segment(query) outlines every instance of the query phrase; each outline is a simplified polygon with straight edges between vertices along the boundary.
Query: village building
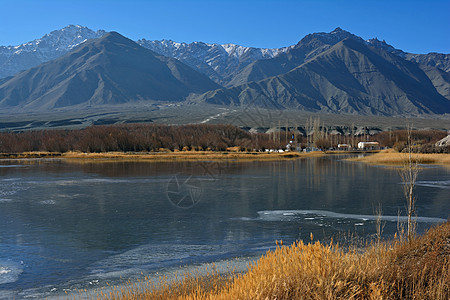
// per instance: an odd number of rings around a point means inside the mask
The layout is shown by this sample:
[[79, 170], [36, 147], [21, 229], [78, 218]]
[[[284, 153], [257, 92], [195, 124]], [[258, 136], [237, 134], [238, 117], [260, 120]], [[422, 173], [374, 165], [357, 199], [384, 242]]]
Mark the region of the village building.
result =
[[380, 148], [380, 146], [378, 142], [359, 142], [358, 145], [358, 149], [361, 150], [379, 150]]
[[340, 150], [348, 150], [352, 147], [348, 144], [338, 144], [338, 147], [336, 147]]

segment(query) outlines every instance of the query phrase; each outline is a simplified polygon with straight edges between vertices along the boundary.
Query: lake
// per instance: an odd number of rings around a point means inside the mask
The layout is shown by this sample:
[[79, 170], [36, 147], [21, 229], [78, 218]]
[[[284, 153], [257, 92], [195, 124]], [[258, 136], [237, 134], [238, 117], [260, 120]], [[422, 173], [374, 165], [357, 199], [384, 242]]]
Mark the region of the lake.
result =
[[[309, 240], [312, 232], [315, 239], [326, 240], [353, 235], [363, 238], [372, 237], [376, 231], [374, 213], [381, 202], [385, 224], [384, 237], [392, 237], [397, 229], [397, 215], [400, 210], [404, 216], [405, 206], [400, 177], [395, 168], [378, 167], [343, 160], [343, 156], [326, 156], [314, 158], [279, 161], [214, 162], [210, 161], [174, 163], [136, 162], [76, 163], [52, 160], [0, 161], [0, 299], [40, 298], [60, 295], [78, 289], [101, 287], [107, 283], [118, 284], [129, 278], [142, 278], [143, 274], [152, 274], [176, 270], [182, 266], [201, 266], [210, 262], [227, 262], [235, 258], [253, 258], [276, 246], [275, 240], [283, 240], [286, 245], [298, 239]], [[450, 168], [425, 165], [418, 176], [417, 195], [418, 232], [422, 231], [449, 217]]]

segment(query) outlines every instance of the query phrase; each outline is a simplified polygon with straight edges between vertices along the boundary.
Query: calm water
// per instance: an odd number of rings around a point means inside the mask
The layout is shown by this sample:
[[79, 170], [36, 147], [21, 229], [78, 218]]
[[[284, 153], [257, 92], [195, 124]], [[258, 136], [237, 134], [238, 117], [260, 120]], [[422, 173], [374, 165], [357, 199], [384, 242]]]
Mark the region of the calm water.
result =
[[[396, 170], [343, 161], [338, 156], [293, 161], [222, 163], [207, 162], [177, 163], [153, 163], [133, 162], [72, 164], [59, 161], [0, 162], [0, 299], [53, 296], [74, 289], [102, 286], [107, 282], [120, 283], [120, 278], [134, 278], [147, 274], [175, 269], [183, 265], [196, 265], [239, 257], [252, 257], [274, 247], [276, 240], [282, 239], [287, 243], [300, 239], [309, 239], [311, 231], [317, 239], [326, 239], [343, 233], [354, 232], [365, 238], [375, 232], [374, 210], [381, 201], [386, 224], [385, 237], [392, 236], [395, 231], [398, 211], [405, 211], [401, 182]], [[426, 167], [419, 174], [417, 193], [420, 232], [450, 215], [450, 168]]]

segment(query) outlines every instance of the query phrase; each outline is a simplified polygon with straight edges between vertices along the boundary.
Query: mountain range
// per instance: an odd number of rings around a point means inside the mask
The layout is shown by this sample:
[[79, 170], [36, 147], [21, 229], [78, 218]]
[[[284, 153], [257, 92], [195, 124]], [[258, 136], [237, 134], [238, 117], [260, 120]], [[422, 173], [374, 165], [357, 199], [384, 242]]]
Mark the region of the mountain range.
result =
[[[205, 102], [214, 104], [244, 106], [251, 104], [273, 108], [282, 108], [339, 113], [373, 115], [400, 115], [405, 114], [412, 115], [450, 113], [450, 101], [440, 94], [426, 73], [418, 64], [407, 61], [398, 56], [362, 43], [355, 39], [346, 38], [324, 51], [287, 72], [277, 76], [269, 76], [258, 81], [252, 81], [230, 88], [210, 91], [202, 95], [190, 97], [192, 101]], [[262, 70], [275, 71], [281, 70], [268, 67], [269, 63], [276, 65], [287, 65], [291, 62], [289, 57], [280, 56], [270, 60], [256, 62], [249, 67], [252, 72], [260, 62], [266, 68]], [[261, 66], [255, 75], [262, 75]], [[427, 66], [428, 72], [439, 72], [438, 69], [429, 70]]]
[[[255, 60], [272, 58], [281, 52], [286, 51], [289, 47], [271, 49], [246, 47], [233, 44], [210, 44], [201, 42], [185, 43], [180, 43], [168, 40], [151, 40], [141, 39], [136, 42], [140, 45], [162, 55], [175, 58], [215, 80], [217, 83], [222, 84], [225, 78], [229, 77], [237, 70], [242, 68]], [[3, 78], [14, 75], [19, 72], [36, 66], [40, 64], [57, 58], [67, 53], [80, 44], [88, 40], [102, 37], [106, 32], [103, 30], [94, 31], [86, 27], [78, 25], [70, 25], [45, 35], [41, 38], [16, 46], [0, 46], [0, 78]]]
[[[310, 56], [323, 50], [318, 44], [332, 45], [348, 37], [356, 38], [363, 42], [361, 38], [339, 28], [329, 33], [322, 32], [310, 34], [301, 40], [298, 44], [280, 48], [260, 48], [246, 47], [230, 43], [226, 44], [214, 44], [200, 42], [186, 43], [181, 43], [168, 40], [151, 40], [141, 39], [135, 42], [161, 55], [176, 58], [194, 69], [206, 75], [218, 83], [225, 86], [234, 85], [227, 83], [234, 78], [234, 74], [248, 65], [258, 60], [270, 59], [293, 48], [305, 47], [304, 44], [311, 44]], [[38, 39], [16, 46], [0, 46], [0, 78], [11, 76], [22, 71], [59, 57], [65, 54], [84, 41], [100, 37], [107, 33], [103, 30], [94, 31], [86, 27], [78, 25], [69, 25], [59, 30], [55, 30]], [[364, 42], [373, 46], [395, 54], [405, 59], [426, 65], [440, 68], [446, 72], [450, 72], [450, 54], [435, 53], [421, 54], [413, 54], [397, 49], [383, 41], [374, 38]], [[315, 45], [310, 41], [320, 41]]]
[[200, 93], [221, 87], [206, 76], [194, 70], [175, 59], [159, 55], [143, 47], [115, 32], [110, 32], [97, 39], [92, 39], [81, 44], [65, 55], [56, 59], [20, 73], [0, 85], [0, 107], [19, 107], [26, 110], [46, 110], [64, 107], [90, 107], [98, 105], [119, 104], [123, 103], [149, 100], [178, 102], [183, 100], [191, 93]]
[[260, 105], [269, 108], [292, 109], [333, 113], [373, 115], [414, 115], [450, 113], [450, 65], [449, 54], [411, 54], [395, 48], [377, 39], [365, 40], [338, 27], [330, 33], [315, 33], [307, 35], [295, 45], [277, 49], [252, 48], [232, 44], [180, 43], [166, 40], [154, 41], [143, 39], [134, 42], [114, 32], [108, 33], [101, 30], [95, 32], [85, 27], [71, 25], [58, 31], [54, 31], [40, 39], [18, 46], [0, 47], [0, 96], [0, 108], [7, 109], [45, 111], [57, 108], [77, 108], [143, 101], [181, 102], [198, 105], [205, 103], [230, 106]]
[[245, 47], [233, 44], [209, 44], [201, 42], [185, 43], [179, 43], [168, 40], [157, 41], [155, 40], [151, 41], [143, 39], [136, 42], [140, 45], [162, 55], [176, 58], [194, 69], [206, 75], [216, 82], [227, 87], [236, 73], [255, 61], [269, 59], [287, 51], [291, 47], [277, 48], [272, 49], [262, 48]]

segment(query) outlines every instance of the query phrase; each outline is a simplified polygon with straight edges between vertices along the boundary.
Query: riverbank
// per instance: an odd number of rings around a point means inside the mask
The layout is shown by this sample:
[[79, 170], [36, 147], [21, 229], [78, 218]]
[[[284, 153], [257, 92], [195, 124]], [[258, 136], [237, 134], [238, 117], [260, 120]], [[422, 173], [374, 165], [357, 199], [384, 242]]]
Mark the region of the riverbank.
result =
[[166, 152], [110, 152], [98, 153], [68, 152], [63, 153], [55, 152], [34, 152], [14, 153], [0, 154], [0, 159], [22, 159], [45, 158], [56, 158], [74, 162], [79, 161], [99, 162], [130, 161], [153, 161], [157, 162], [168, 161], [187, 161], [210, 160], [216, 161], [225, 160], [277, 160], [292, 159], [312, 157], [319, 157], [325, 155], [324, 152], [319, 151], [306, 153], [292, 152], [236, 152], [230, 151], [226, 152], [204, 151], [186, 151], [172, 152], [168, 151]]
[[[396, 152], [395, 150], [390, 149], [386, 150], [383, 150], [378, 153], [372, 155], [368, 155], [363, 157], [359, 157], [349, 158], [348, 161], [353, 161], [362, 162], [375, 165], [396, 166], [403, 165], [408, 159], [408, 154]], [[434, 164], [445, 165], [450, 166], [450, 154], [431, 154], [413, 153], [412, 158], [420, 164]]]
[[98, 294], [97, 299], [448, 299], [450, 295], [450, 258], [449, 253], [450, 221], [431, 229], [422, 236], [416, 238], [409, 242], [397, 239], [387, 242], [376, 242], [362, 250], [356, 247], [344, 250], [333, 244], [325, 245], [319, 242], [306, 244], [301, 240], [287, 247], [279, 243], [276, 251], [269, 251], [251, 266], [247, 272], [230, 277], [226, 277], [214, 272], [205, 275], [195, 276], [186, 275], [180, 282], [163, 284], [157, 287], [151, 282], [134, 284]]

